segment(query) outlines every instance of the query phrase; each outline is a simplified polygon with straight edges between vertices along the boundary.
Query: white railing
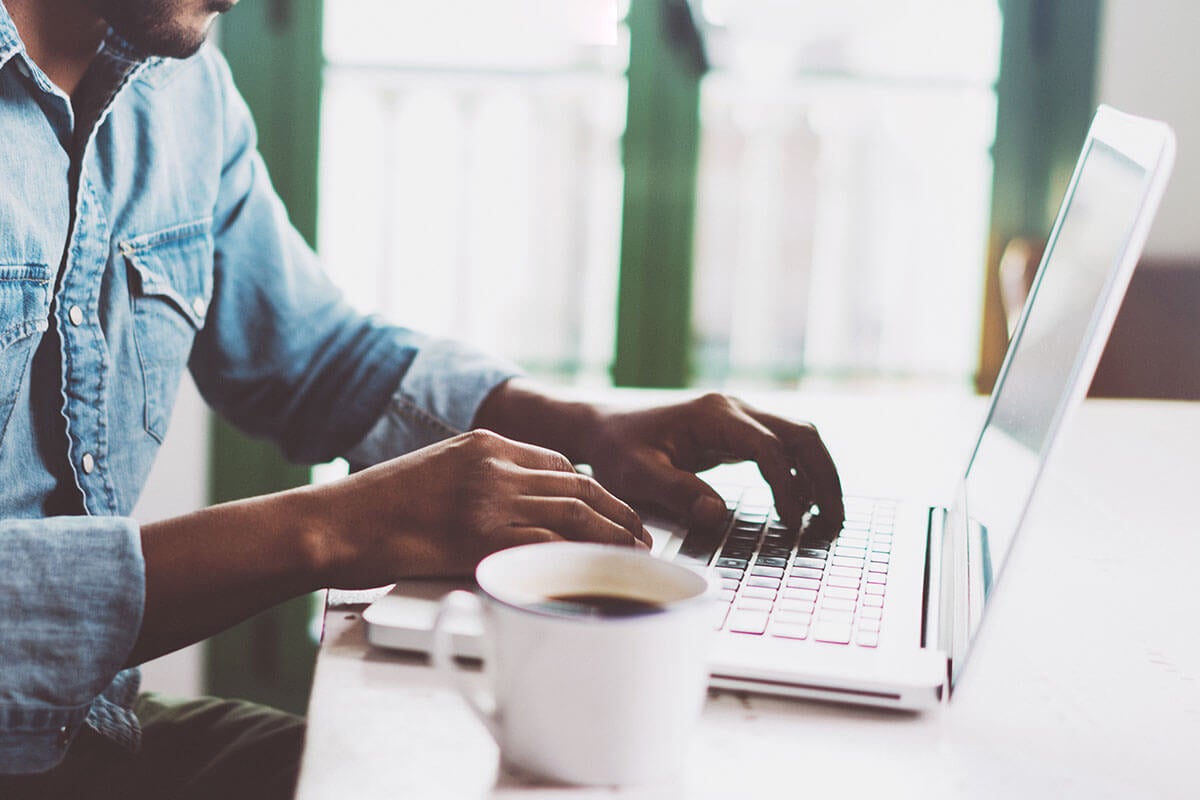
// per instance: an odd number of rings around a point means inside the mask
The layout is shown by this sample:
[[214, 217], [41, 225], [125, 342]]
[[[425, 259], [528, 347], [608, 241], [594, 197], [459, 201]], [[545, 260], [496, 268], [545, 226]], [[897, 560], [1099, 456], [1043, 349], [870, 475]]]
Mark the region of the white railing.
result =
[[703, 374], [715, 378], [787, 380], [805, 376], [901, 376], [962, 379], [972, 372], [976, 356], [991, 178], [990, 148], [994, 130], [994, 95], [989, 88], [920, 86], [830, 78], [793, 81], [784, 92], [758, 93], [719, 73], [705, 81], [697, 232], [694, 325]]

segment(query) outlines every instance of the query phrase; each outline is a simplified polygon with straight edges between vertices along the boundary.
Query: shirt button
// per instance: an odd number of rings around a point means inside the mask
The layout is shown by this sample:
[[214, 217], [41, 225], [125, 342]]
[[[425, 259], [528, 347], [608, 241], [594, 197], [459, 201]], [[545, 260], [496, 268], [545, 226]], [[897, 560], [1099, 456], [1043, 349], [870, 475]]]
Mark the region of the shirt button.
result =
[[69, 307], [68, 316], [71, 323], [76, 326], [81, 325], [84, 319], [84, 315], [82, 309], [76, 305]]
[[95, 467], [95, 463], [93, 455], [90, 453], [85, 453], [82, 457], [81, 462], [82, 468], [85, 474], [91, 474]]
[[71, 738], [71, 732], [68, 726], [63, 726], [59, 729], [57, 738], [58, 744], [62, 747], [69, 745]]
[[204, 316], [206, 309], [206, 304], [202, 298], [196, 297], [192, 303], [192, 309], [197, 316], [202, 317]]

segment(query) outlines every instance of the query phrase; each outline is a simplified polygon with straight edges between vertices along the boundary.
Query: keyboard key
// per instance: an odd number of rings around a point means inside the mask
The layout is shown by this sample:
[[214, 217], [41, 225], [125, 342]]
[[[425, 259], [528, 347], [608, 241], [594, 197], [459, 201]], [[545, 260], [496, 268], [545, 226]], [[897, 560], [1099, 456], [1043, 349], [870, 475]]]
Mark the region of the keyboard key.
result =
[[796, 550], [796, 555], [799, 557], [811, 558], [823, 561], [827, 558], [828, 554], [826, 550], [809, 547], [802, 547]]
[[825, 579], [826, 585], [835, 587], [850, 588], [857, 589], [860, 584], [860, 579], [840, 576], [832, 576]]
[[847, 623], [818, 621], [812, 628], [812, 637], [818, 641], [839, 644], [848, 644], [851, 640], [851, 625]]
[[738, 599], [737, 604], [738, 610], [747, 609], [759, 611], [769, 612], [773, 605], [773, 600], [743, 596]]
[[[790, 577], [787, 582], [787, 587], [791, 590], [817, 590], [821, 587], [821, 582], [815, 579], [802, 577]], [[786, 597], [788, 590], [785, 590]]]
[[890, 554], [881, 552], [871, 552], [868, 557], [868, 560], [872, 562], [886, 563], [890, 563]]
[[802, 640], [808, 638], [810, 629], [809, 625], [805, 624], [783, 623], [776, 623], [772, 625], [771, 632], [772, 636], [785, 638]]
[[828, 575], [848, 578], [852, 578], [857, 580], [861, 578], [862, 574], [862, 567], [832, 566], [827, 571]]
[[863, 588], [864, 593], [868, 595], [883, 596], [885, 593], [885, 587], [878, 584], [866, 584]]
[[827, 597], [851, 600], [856, 600], [858, 596], [857, 590], [851, 588], [827, 586], [823, 591], [824, 596]]
[[791, 556], [791, 550], [788, 548], [778, 548], [765, 546], [760, 549], [758, 554], [760, 562], [765, 557], [782, 559], [785, 567]]
[[780, 609], [788, 609], [795, 608], [797, 604], [815, 604], [818, 596], [817, 590], [813, 589], [798, 589], [790, 588], [783, 591], [783, 598], [777, 602]]
[[740, 584], [739, 580], [728, 578], [721, 578], [720, 584], [722, 589], [736, 591]]
[[783, 568], [777, 567], [757, 565], [750, 569], [750, 575], [757, 577], [769, 577], [782, 579], [784, 572]]
[[[777, 621], [808, 624], [815, 610], [815, 603], [802, 603], [798, 601], [785, 601], [778, 602], [773, 618]], [[784, 604], [788, 604], [785, 608]]]
[[822, 559], [818, 559], [805, 557], [798, 557], [793, 560], [793, 566], [798, 567], [803, 567], [821, 570], [826, 566], [826, 562]]
[[731, 603], [736, 595], [736, 590], [727, 590], [719, 591], [718, 600], [724, 603]]
[[887, 563], [873, 562], [868, 562], [867, 568], [869, 572], [886, 574], [889, 570], [889, 566]]
[[782, 582], [780, 578], [758, 576], [754, 576], [746, 579], [746, 585], [750, 587], [759, 587], [777, 590], [780, 588]]
[[887, 580], [887, 573], [867, 572], [867, 582], [873, 584], [886, 584]]
[[855, 642], [860, 646], [874, 648], [878, 646], [879, 642], [879, 636], [878, 632], [860, 631], [857, 635]]
[[859, 615], [863, 624], [871, 623], [875, 625], [875, 630], [878, 630], [878, 624], [882, 617], [882, 608], [876, 607], [864, 607], [859, 610]]
[[835, 544], [834, 555], [858, 556], [864, 555], [867, 549], [867, 545], [865, 541], [852, 541], [840, 540]]
[[731, 631], [739, 633], [760, 635], [764, 633], [769, 615], [766, 611], [739, 609], [730, 614], [726, 627]]
[[861, 603], [864, 608], [882, 608], [884, 604], [884, 600], [882, 596], [877, 596], [867, 595], [862, 598]]
[[844, 624], [848, 626], [852, 626], [854, 619], [854, 615], [851, 611], [827, 609], [821, 609], [817, 611], [816, 623], [837, 624]]
[[745, 569], [750, 565], [747, 559], [727, 558], [721, 558], [716, 562], [716, 566], [721, 567], [725, 567], [739, 569]]
[[822, 612], [827, 610], [852, 612], [856, 607], [856, 602], [853, 600], [825, 596], [821, 601], [821, 606]]
[[774, 567], [784, 567], [788, 565], [788, 561], [787, 558], [772, 557], [760, 555], [755, 562], [758, 565]]
[[749, 548], [731, 547], [727, 546], [722, 550], [718, 563], [726, 559], [737, 559], [749, 561], [753, 556], [754, 552], [754, 548]]
[[744, 573], [742, 569], [726, 568], [719, 568], [715, 570], [716, 575], [724, 579], [731, 579], [740, 581]]
[[807, 568], [793, 568], [790, 573], [791, 576], [798, 578], [805, 578], [819, 581], [822, 578], [823, 574], [822, 570]]
[[754, 598], [763, 599], [769, 601], [773, 601], [777, 595], [776, 590], [764, 587], [749, 587], [742, 590], [742, 598]]
[[773, 496], [769, 487], [765, 484], [756, 484], [745, 487], [742, 497], [741, 510], [751, 514], [769, 514], [773, 504]]

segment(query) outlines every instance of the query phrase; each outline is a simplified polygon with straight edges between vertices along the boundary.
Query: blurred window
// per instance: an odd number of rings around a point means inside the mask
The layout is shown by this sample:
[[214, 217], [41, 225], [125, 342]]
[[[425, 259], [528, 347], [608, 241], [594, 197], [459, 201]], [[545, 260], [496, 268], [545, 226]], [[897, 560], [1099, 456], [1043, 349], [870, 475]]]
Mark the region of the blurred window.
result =
[[[904, 377], [968, 381], [977, 359], [991, 175], [1001, 16], [993, 0], [696, 0], [713, 68], [703, 83], [692, 328], [699, 382], [787, 384], [804, 377]], [[358, 306], [404, 325], [468, 339], [542, 374], [605, 383], [613, 354], [622, 197], [621, 137], [625, 119], [627, 48], [621, 0], [339, 0], [326, 4], [319, 241], [336, 278]]]

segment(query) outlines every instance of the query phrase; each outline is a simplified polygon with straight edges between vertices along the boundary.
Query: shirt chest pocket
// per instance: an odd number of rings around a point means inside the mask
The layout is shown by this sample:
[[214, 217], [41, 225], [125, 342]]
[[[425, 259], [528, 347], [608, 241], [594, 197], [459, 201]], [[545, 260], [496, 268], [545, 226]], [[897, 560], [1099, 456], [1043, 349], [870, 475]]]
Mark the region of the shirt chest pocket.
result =
[[17, 396], [23, 383], [36, 344], [48, 327], [52, 274], [47, 265], [5, 263], [0, 259], [0, 439], [6, 428]]
[[142, 374], [145, 402], [145, 429], [160, 442], [166, 432], [180, 379], [185, 368], [197, 333], [204, 326], [213, 286], [213, 244], [207, 219], [119, 243], [120, 251], [128, 267], [134, 339]]

